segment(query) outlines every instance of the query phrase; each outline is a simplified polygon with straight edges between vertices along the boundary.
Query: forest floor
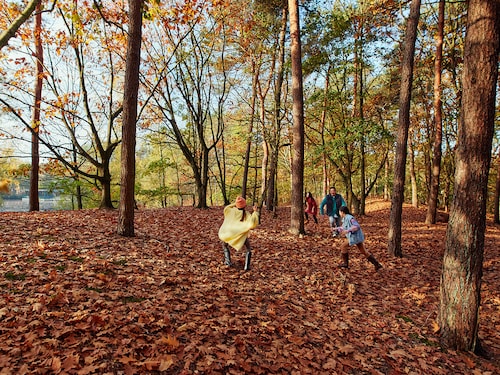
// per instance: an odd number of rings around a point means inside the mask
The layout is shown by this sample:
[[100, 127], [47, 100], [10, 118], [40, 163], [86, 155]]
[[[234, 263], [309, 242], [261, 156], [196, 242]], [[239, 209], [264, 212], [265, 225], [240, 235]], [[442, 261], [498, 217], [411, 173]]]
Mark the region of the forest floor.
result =
[[126, 239], [116, 234], [118, 212], [106, 210], [0, 213], [0, 374], [360, 374], [500, 374], [500, 227], [487, 220], [479, 334], [490, 358], [440, 348], [436, 322], [439, 299], [439, 286], [446, 225], [445, 215], [432, 227], [424, 224], [425, 208], [416, 209], [405, 205], [403, 211], [403, 259], [387, 255], [387, 225], [390, 207], [388, 202], [369, 201], [366, 216], [357, 218], [365, 231], [367, 247], [385, 266], [378, 272], [352, 248], [349, 270], [338, 269], [340, 239], [331, 238], [326, 218], [321, 217], [318, 225], [306, 223], [307, 235], [298, 238], [289, 234], [290, 207], [279, 208], [276, 217], [263, 210], [261, 225], [250, 234], [253, 247], [252, 270], [243, 272], [244, 252], [231, 251], [235, 267], [224, 266], [217, 231], [223, 219], [222, 207], [201, 210], [190, 207], [140, 210], [135, 215], [136, 237]]

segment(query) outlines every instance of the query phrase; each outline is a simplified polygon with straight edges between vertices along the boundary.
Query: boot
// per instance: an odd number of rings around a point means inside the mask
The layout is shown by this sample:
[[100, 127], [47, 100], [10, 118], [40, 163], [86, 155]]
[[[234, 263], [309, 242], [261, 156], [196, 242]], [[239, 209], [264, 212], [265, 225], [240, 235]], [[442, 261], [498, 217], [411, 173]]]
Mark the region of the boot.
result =
[[227, 244], [223, 244], [224, 258], [224, 264], [231, 267], [232, 266], [230, 254], [230, 250]]
[[343, 262], [338, 265], [339, 268], [348, 268], [348, 257], [349, 259], [348, 253], [343, 253], [341, 254]]
[[381, 267], [382, 269], [382, 265], [377, 261], [375, 257], [372, 254], [366, 259], [375, 266], [375, 271], [378, 271]]
[[244, 270], [246, 271], [250, 270], [251, 253], [251, 252], [249, 249], [246, 253], [245, 260]]

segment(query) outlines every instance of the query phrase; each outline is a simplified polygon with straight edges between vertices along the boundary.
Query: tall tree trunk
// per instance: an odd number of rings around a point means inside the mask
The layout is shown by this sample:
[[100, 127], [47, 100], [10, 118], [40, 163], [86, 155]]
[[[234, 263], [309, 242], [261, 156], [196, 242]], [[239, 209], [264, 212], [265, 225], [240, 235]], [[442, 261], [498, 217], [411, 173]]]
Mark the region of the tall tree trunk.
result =
[[241, 194], [245, 199], [247, 195], [247, 185], [249, 169], [249, 165], [251, 153], [252, 140], [256, 101], [257, 95], [257, 82], [259, 75], [260, 69], [257, 68], [257, 64], [252, 60], [252, 70], [253, 74], [252, 85], [252, 93], [250, 109], [250, 118], [248, 128], [246, 148], [245, 154], [243, 176], [242, 186], [242, 190]]
[[281, 141], [281, 123], [282, 119], [281, 112], [281, 104], [282, 88], [284, 79], [285, 59], [285, 48], [287, 24], [287, 9], [286, 6], [282, 9], [282, 25], [279, 38], [279, 51], [277, 77], [276, 79], [274, 93], [274, 130], [272, 133], [270, 146], [271, 146], [270, 164], [267, 182], [267, 200], [266, 204], [267, 210], [274, 210], [276, 203], [275, 197], [277, 197], [276, 179], [278, 167], [279, 150]]
[[[331, 66], [329, 64], [325, 80], [323, 105], [322, 108], [320, 124], [320, 130], [322, 146], [322, 150], [326, 150], [325, 145], [325, 134], [326, 118], [328, 102], [329, 81], [330, 77]], [[322, 191], [323, 195], [327, 194], [329, 190], [329, 178], [327, 165], [328, 157], [326, 151], [322, 151], [322, 172], [323, 179]]]
[[134, 236], [134, 215], [135, 201], [134, 197], [135, 177], [135, 154], [137, 110], [141, 48], [142, 28], [142, 0], [129, 0], [129, 25], [126, 64], [123, 105], [122, 148], [120, 202], [118, 224], [118, 234], [130, 237]]
[[401, 68], [401, 83], [399, 103], [399, 112], [397, 138], [395, 161], [393, 189], [391, 205], [388, 240], [388, 252], [393, 255], [402, 258], [401, 239], [402, 215], [402, 209], [404, 198], [405, 173], [407, 153], [407, 144], [410, 121], [410, 107], [412, 86], [415, 46], [417, 34], [417, 28], [420, 15], [420, 0], [411, 0], [410, 11], [403, 47], [403, 52]]
[[409, 164], [410, 177], [411, 187], [411, 196], [412, 206], [416, 208], [418, 208], [418, 188], [416, 172], [415, 161], [415, 154], [413, 140], [410, 140], [409, 145], [409, 159], [410, 157]]
[[[83, 209], [83, 200], [82, 191], [80, 183], [80, 177], [77, 173], [71, 172], [73, 176], [73, 178], [76, 184], [76, 190], [75, 195], [76, 193], [77, 209], [79, 210]], [[77, 152], [76, 147], [73, 143], [72, 146], [73, 161], [74, 165], [77, 165], [78, 160], [78, 156]]]
[[496, 184], [494, 198], [494, 223], [499, 224], [500, 224], [500, 151], [496, 157], [497, 169]]
[[[358, 215], [365, 215], [366, 197], [367, 192], [366, 185], [366, 167], [365, 144], [365, 138], [363, 130], [361, 134], [360, 147], [360, 199], [359, 210]], [[364, 89], [363, 64], [362, 45], [363, 41], [361, 36], [361, 43], [359, 55], [360, 55], [359, 80], [359, 93], [360, 91], [359, 100], [359, 119], [363, 125], [364, 119]]]
[[[486, 219], [486, 211], [488, 176], [491, 159], [491, 149], [495, 123], [496, 89], [498, 74], [498, 61], [500, 49], [500, 2], [496, 0], [470, 0], [467, 15], [467, 28], [465, 41], [463, 75], [462, 74], [463, 92], [457, 144], [454, 195], [447, 230], [440, 289], [439, 320], [442, 346], [454, 349], [479, 352], [483, 351], [478, 337], [480, 298]], [[470, 203], [471, 196], [475, 204], [471, 207]]]
[[29, 205], [29, 211], [39, 211], [39, 138], [40, 118], [43, 81], [43, 50], [41, 34], [42, 30], [42, 7], [39, 2], [36, 7], [36, 11], [34, 31], [34, 36], [36, 52], [36, 69], [35, 73], [36, 77], [35, 84], [35, 101], [33, 110], [32, 125], [33, 130], [31, 138], [31, 165], [30, 182]]
[[444, 32], [445, 13], [445, 0], [439, 0], [438, 23], [438, 31], [436, 39], [436, 53], [434, 71], [434, 113], [435, 133], [433, 149], [432, 169], [430, 190], [428, 200], [428, 207], [425, 222], [427, 224], [435, 224], [438, 205], [438, 199], [440, 180], [441, 167], [442, 149], [442, 112], [441, 89], [442, 61]]
[[304, 158], [304, 119], [302, 67], [301, 54], [300, 28], [298, 0], [288, 0], [290, 23], [291, 49], [292, 82], [293, 118], [293, 148], [292, 171], [292, 188], [291, 211], [291, 221], [290, 232], [293, 234], [304, 234], [303, 196]]
[[385, 162], [384, 169], [384, 200], [388, 200], [390, 199], [389, 188], [389, 158], [387, 158]]

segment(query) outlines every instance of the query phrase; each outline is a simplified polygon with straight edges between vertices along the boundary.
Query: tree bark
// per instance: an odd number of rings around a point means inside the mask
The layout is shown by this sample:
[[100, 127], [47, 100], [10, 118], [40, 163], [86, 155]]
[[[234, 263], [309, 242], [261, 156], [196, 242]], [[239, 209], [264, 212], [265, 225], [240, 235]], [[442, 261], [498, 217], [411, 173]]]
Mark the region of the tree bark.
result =
[[281, 104], [282, 88], [284, 79], [285, 61], [285, 47], [287, 23], [287, 9], [286, 6], [282, 9], [282, 25], [279, 38], [279, 51], [277, 75], [274, 91], [274, 129], [271, 130], [271, 137], [269, 145], [271, 149], [267, 183], [266, 209], [274, 212], [276, 203], [275, 197], [277, 197], [276, 178], [277, 179], [279, 151], [281, 140], [281, 123], [282, 119], [281, 112]]
[[252, 61], [252, 70], [253, 74], [252, 85], [252, 94], [250, 108], [250, 118], [248, 127], [247, 140], [245, 154], [243, 175], [242, 186], [242, 190], [241, 194], [244, 199], [247, 195], [247, 187], [248, 181], [249, 167], [251, 152], [253, 131], [255, 112], [257, 93], [257, 83], [260, 70], [255, 62], [256, 61]]
[[26, 6], [22, 13], [16, 18], [9, 28], [8, 28], [0, 34], [0, 49], [7, 45], [10, 38], [14, 37], [17, 31], [27, 20], [31, 15], [37, 6], [40, 6], [42, 0], [31, 0]]
[[299, 15], [298, 0], [288, 0], [290, 23], [292, 76], [293, 124], [293, 148], [292, 173], [291, 221], [290, 232], [293, 234], [304, 234], [303, 196], [304, 156], [304, 119], [302, 67], [301, 54], [300, 28]]
[[442, 62], [445, 16], [445, 0], [440, 0], [439, 4], [438, 19], [438, 34], [436, 38], [436, 53], [434, 71], [434, 113], [435, 133], [433, 149], [432, 169], [430, 190], [428, 200], [428, 207], [425, 222], [427, 224], [435, 224], [438, 205], [438, 199], [440, 179], [442, 152], [442, 112], [441, 89]]
[[500, 153], [499, 153], [496, 158], [497, 168], [496, 185], [495, 189], [494, 202], [494, 223], [499, 224], [500, 224]]
[[409, 149], [409, 170], [410, 174], [411, 192], [411, 197], [412, 207], [418, 208], [418, 188], [416, 171], [415, 162], [415, 152], [413, 142], [411, 139], [408, 145]]
[[488, 178], [495, 121], [496, 88], [498, 76], [498, 61], [500, 49], [500, 3], [496, 0], [470, 0], [467, 16], [467, 27], [464, 52], [463, 85], [463, 93], [457, 143], [454, 196], [450, 212], [441, 279], [439, 318], [441, 343], [444, 347], [481, 353], [482, 349], [478, 338], [480, 298], [486, 219], [486, 209]]
[[121, 177], [120, 202], [118, 225], [118, 234], [129, 237], [134, 236], [134, 214], [135, 202], [134, 198], [135, 176], [135, 155], [136, 133], [137, 109], [139, 81], [139, 74], [141, 50], [142, 24], [142, 0], [129, 0], [129, 26], [124, 90], [123, 109]]
[[35, 17], [34, 36], [36, 53], [35, 90], [35, 101], [33, 109], [33, 116], [32, 123], [33, 131], [31, 137], [31, 166], [30, 181], [29, 204], [29, 211], [39, 211], [39, 139], [41, 104], [42, 98], [43, 76], [43, 48], [41, 36], [42, 28], [42, 8], [40, 2], [36, 7], [37, 13]]
[[414, 55], [418, 23], [420, 15], [420, 0], [411, 0], [410, 11], [404, 42], [401, 69], [401, 83], [399, 103], [399, 112], [396, 150], [393, 188], [389, 226], [388, 243], [388, 252], [393, 255], [402, 258], [401, 239], [402, 215], [402, 209], [404, 198], [405, 173], [407, 153], [407, 144], [410, 121], [410, 106], [412, 86], [414, 59]]

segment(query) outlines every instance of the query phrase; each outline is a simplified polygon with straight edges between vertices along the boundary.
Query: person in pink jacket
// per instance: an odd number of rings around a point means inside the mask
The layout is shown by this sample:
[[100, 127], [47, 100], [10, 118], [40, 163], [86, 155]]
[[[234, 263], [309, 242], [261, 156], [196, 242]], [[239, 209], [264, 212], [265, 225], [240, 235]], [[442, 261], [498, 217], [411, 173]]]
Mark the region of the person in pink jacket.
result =
[[310, 221], [309, 220], [308, 214], [312, 215], [313, 218], [315, 223], [318, 224], [317, 216], [318, 206], [317, 208], [317, 203], [313, 196], [311, 192], [307, 192], [305, 198], [305, 214], [306, 222]]
[[238, 196], [235, 202], [229, 205], [224, 208], [224, 220], [219, 230], [218, 234], [221, 241], [224, 253], [224, 265], [232, 266], [230, 254], [230, 246], [239, 251], [244, 245], [246, 249], [244, 270], [250, 270], [251, 248], [248, 236], [250, 231], [258, 226], [259, 222], [259, 213], [257, 206], [253, 206], [253, 211], [250, 215], [246, 210], [246, 201], [243, 197]]

